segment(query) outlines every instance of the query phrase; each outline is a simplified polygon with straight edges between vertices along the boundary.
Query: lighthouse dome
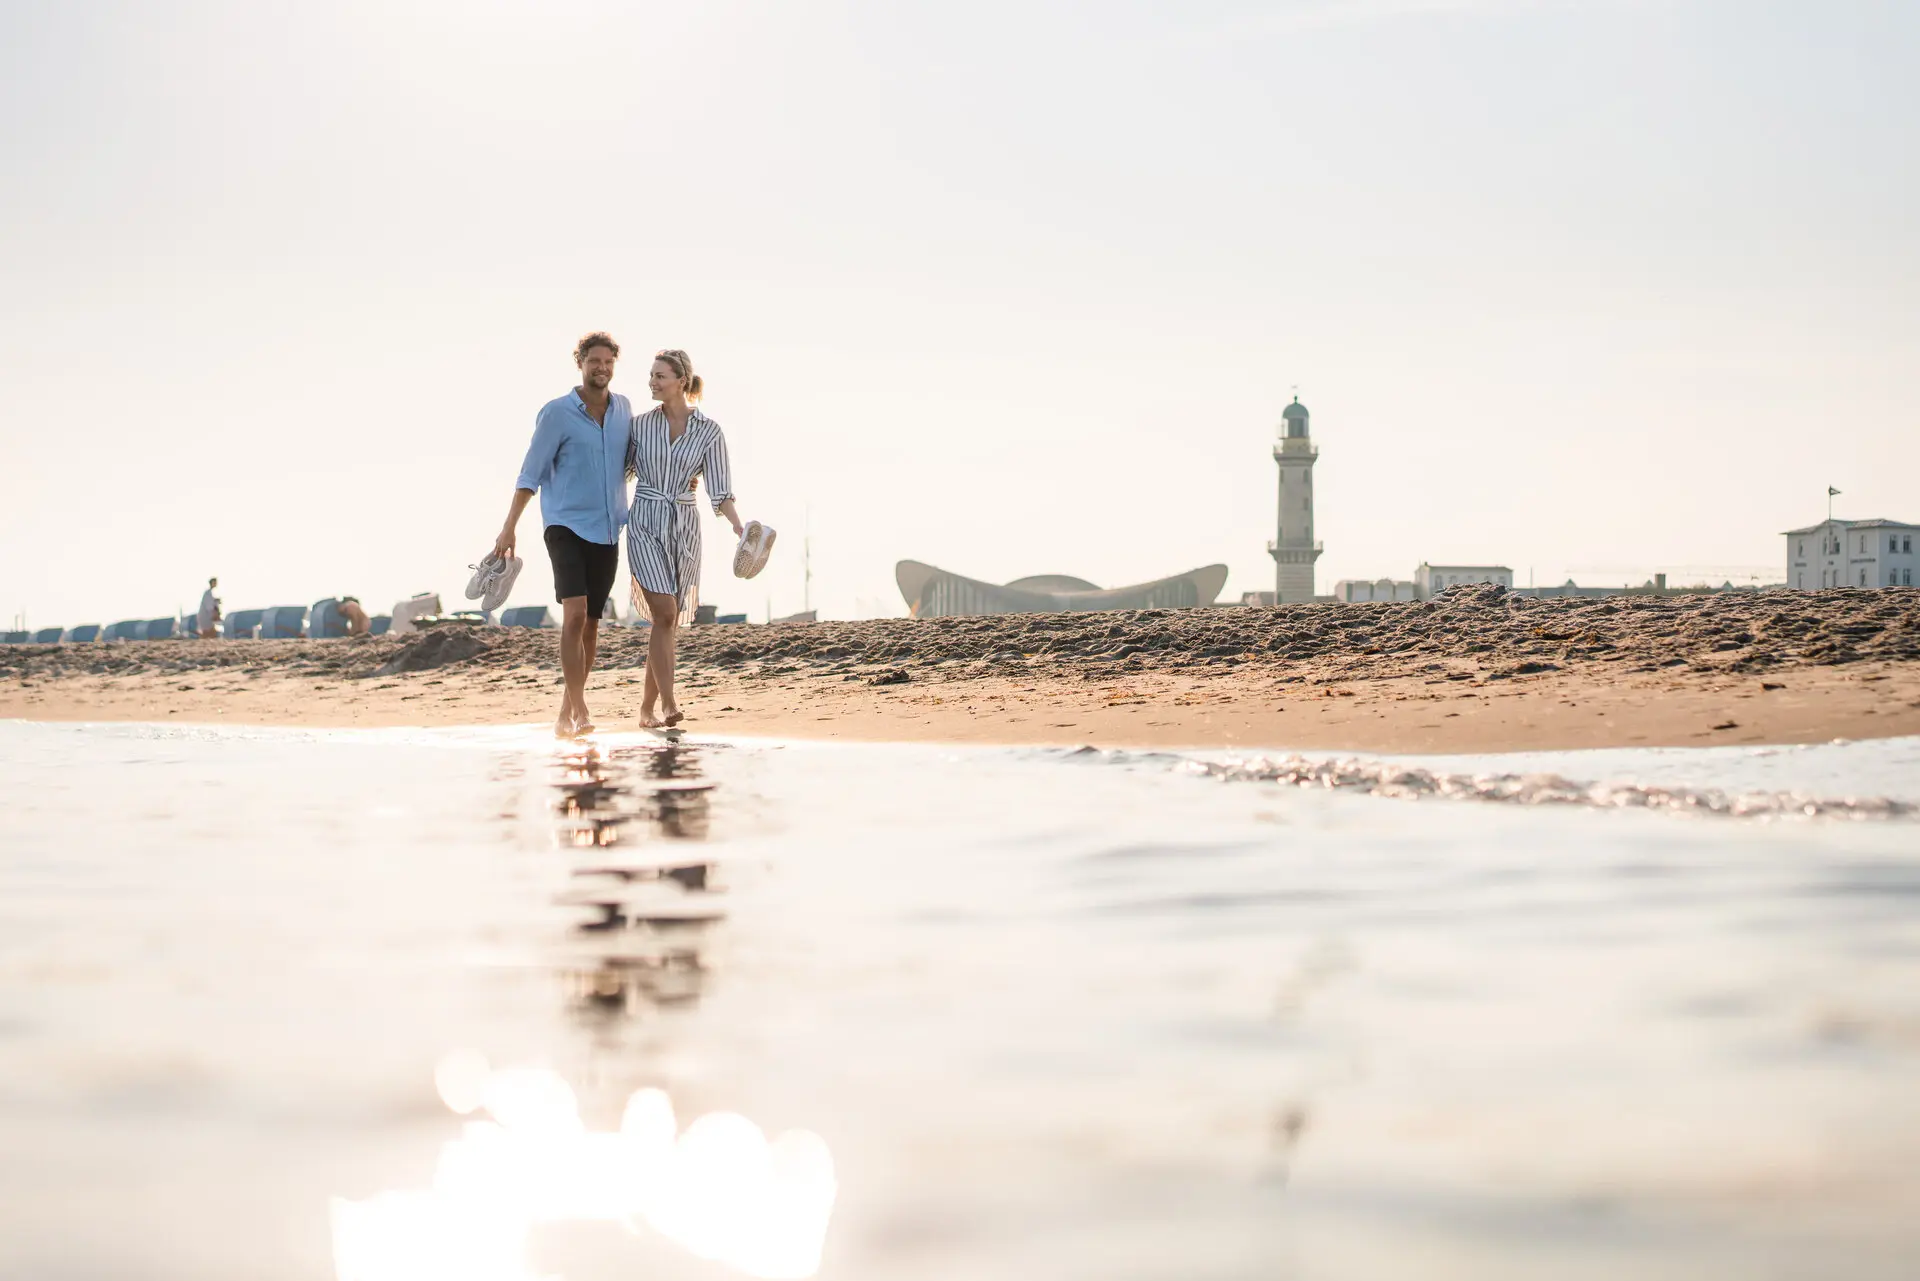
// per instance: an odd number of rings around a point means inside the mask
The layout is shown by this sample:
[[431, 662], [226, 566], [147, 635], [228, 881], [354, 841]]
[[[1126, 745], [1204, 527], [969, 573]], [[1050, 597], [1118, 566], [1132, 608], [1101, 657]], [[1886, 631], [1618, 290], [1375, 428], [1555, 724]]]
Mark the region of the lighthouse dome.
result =
[[1282, 415], [1287, 437], [1302, 438], [1308, 436], [1309, 413], [1305, 406], [1301, 405], [1296, 397], [1293, 403], [1287, 406]]

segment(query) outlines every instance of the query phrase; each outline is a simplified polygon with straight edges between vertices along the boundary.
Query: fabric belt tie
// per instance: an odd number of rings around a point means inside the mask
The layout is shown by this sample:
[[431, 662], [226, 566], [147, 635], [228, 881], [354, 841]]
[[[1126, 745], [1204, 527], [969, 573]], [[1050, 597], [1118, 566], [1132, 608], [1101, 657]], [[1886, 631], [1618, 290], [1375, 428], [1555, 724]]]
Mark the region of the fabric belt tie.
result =
[[634, 493], [635, 498], [649, 501], [675, 503], [680, 505], [693, 506], [696, 500], [695, 496], [690, 490], [676, 495], [669, 495], [655, 488], [647, 486], [636, 486]]

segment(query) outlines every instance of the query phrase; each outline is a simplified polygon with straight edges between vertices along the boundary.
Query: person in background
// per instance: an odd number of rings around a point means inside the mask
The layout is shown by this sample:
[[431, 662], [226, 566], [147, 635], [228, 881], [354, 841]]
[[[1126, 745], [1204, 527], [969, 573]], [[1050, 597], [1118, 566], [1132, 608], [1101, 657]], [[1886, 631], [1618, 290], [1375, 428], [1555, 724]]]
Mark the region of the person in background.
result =
[[593, 730], [584, 691], [595, 660], [600, 617], [617, 575], [620, 535], [629, 518], [624, 481], [633, 414], [627, 398], [609, 390], [620, 348], [611, 335], [596, 331], [581, 337], [573, 354], [582, 379], [575, 389], [541, 408], [503, 526], [495, 541], [492, 554], [504, 560], [515, 552], [517, 521], [536, 491], [540, 494], [545, 543], [554, 572], [556, 597], [563, 609], [561, 648], [564, 694], [554, 733], [569, 739]]
[[370, 619], [356, 597], [345, 596], [338, 599], [337, 607], [347, 626], [348, 637], [366, 635], [370, 632]]
[[217, 576], [209, 579], [207, 588], [199, 605], [196, 617], [196, 634], [203, 639], [212, 639], [217, 637], [217, 625], [222, 620], [221, 603], [215, 593], [218, 583]]

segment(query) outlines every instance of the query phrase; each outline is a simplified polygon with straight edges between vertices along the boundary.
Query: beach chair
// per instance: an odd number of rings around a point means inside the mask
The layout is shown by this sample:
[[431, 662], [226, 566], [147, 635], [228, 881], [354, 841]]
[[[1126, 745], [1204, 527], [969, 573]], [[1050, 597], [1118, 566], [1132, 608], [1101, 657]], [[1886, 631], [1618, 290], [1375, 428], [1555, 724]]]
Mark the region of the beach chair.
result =
[[255, 639], [259, 634], [260, 625], [267, 611], [262, 609], [250, 609], [231, 612], [224, 617], [224, 634], [227, 639]]
[[62, 639], [67, 642], [74, 643], [94, 642], [99, 639], [102, 631], [101, 626], [97, 624], [80, 625], [70, 629]]
[[500, 625], [504, 627], [547, 628], [554, 626], [546, 605], [531, 605], [511, 608], [503, 611], [500, 616]]
[[63, 629], [57, 627], [40, 629], [33, 634], [33, 642], [37, 644], [50, 644], [59, 643], [63, 636]]
[[308, 634], [314, 638], [344, 637], [347, 633], [347, 622], [340, 610], [338, 598], [327, 598], [316, 602], [310, 607]]
[[105, 636], [106, 640], [127, 640], [144, 639], [147, 624], [145, 620], [124, 620], [108, 626]]
[[391, 614], [391, 631], [397, 634], [410, 634], [419, 630], [415, 625], [415, 620], [422, 617], [440, 615], [441, 603], [437, 593], [428, 592], [419, 594], [395, 605]]
[[745, 624], [748, 616], [744, 613], [717, 615], [713, 621], [717, 624]]
[[176, 631], [176, 620], [172, 618], [148, 620], [144, 627], [142, 638], [148, 640], [165, 640], [174, 638]]
[[271, 607], [263, 613], [259, 634], [261, 639], [288, 639], [301, 638], [306, 634], [307, 608], [300, 606]]
[[372, 616], [369, 621], [369, 634], [375, 636], [384, 635], [391, 629], [392, 619], [390, 615], [383, 614]]
[[0, 634], [0, 644], [24, 644], [30, 641], [32, 633], [27, 631], [7, 631]]

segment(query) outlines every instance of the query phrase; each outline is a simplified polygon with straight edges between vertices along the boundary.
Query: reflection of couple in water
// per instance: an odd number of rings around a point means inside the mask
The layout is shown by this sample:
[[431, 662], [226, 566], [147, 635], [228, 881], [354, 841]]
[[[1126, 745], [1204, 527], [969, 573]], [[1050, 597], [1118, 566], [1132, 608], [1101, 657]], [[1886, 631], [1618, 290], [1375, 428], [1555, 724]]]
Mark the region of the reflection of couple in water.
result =
[[[561, 657], [565, 690], [555, 732], [565, 738], [593, 730], [584, 691], [595, 658], [599, 622], [617, 575], [620, 533], [624, 527], [633, 603], [644, 607], [651, 623], [640, 724], [648, 728], [674, 727], [684, 719], [673, 690], [677, 627], [697, 609], [702, 546], [694, 492], [699, 477], [705, 475], [709, 500], [738, 536], [746, 533], [735, 507], [725, 438], [719, 424], [696, 407], [704, 385], [684, 350], [661, 350], [653, 360], [647, 383], [655, 407], [636, 415], [625, 397], [609, 390], [620, 348], [609, 334], [594, 331], [578, 341], [573, 357], [582, 374], [579, 387], [541, 408], [506, 520], [491, 553], [503, 565], [514, 555], [518, 519], [536, 490], [540, 495], [544, 538], [554, 571], [556, 596], [562, 608]], [[636, 481], [629, 504], [624, 481]]]

